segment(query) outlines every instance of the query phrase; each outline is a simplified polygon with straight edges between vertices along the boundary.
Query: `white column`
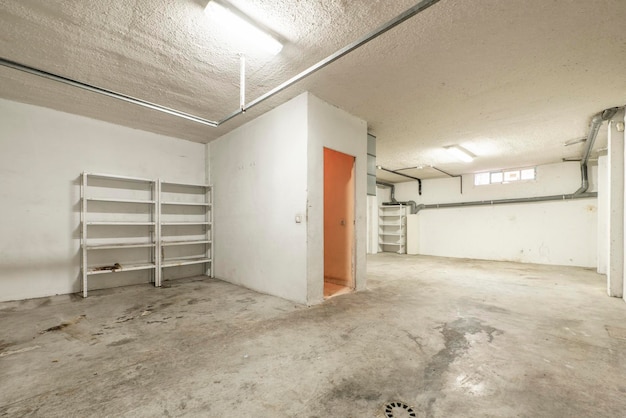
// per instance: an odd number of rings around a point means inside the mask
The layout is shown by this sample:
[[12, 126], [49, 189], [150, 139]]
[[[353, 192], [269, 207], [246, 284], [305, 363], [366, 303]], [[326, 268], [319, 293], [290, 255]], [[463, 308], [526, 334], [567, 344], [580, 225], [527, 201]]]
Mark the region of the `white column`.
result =
[[607, 291], [609, 296], [618, 297], [623, 297], [624, 274], [623, 276], [624, 264], [624, 161], [624, 133], [619, 131], [618, 122], [624, 122], [624, 112], [622, 108], [609, 122], [608, 131], [608, 199], [609, 215], [608, 221], [609, 235], [609, 262], [607, 276]]
[[367, 196], [367, 254], [376, 254], [378, 251], [378, 203], [376, 196]]
[[[609, 125], [609, 132], [617, 138], [621, 137], [621, 140], [624, 144], [626, 137], [625, 133], [626, 117], [625, 110], [623, 107], [615, 116], [613, 119], [614, 122]], [[626, 287], [626, 275], [624, 275], [621, 290], [622, 296], [626, 302], [626, 294], [624, 294], [624, 290]], [[624, 184], [626, 188], [626, 169], [624, 173], [625, 177]], [[624, 225], [626, 229], [626, 210], [625, 212], [625, 216]], [[623, 257], [626, 253], [626, 245], [625, 243]], [[622, 256], [622, 263], [624, 259]]]
[[606, 275], [608, 268], [608, 234], [609, 236], [608, 223], [609, 212], [608, 205], [608, 157], [604, 155], [599, 157], [598, 161], [597, 180], [597, 190], [598, 194], [597, 203], [598, 207], [597, 218], [597, 272]]

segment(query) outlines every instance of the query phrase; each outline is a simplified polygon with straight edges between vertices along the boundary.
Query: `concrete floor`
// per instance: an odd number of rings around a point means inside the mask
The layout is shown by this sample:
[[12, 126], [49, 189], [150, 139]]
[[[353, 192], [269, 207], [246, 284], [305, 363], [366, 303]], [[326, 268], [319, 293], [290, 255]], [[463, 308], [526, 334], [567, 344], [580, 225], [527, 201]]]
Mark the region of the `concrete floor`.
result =
[[[385, 417], [384, 405], [392, 400], [406, 402], [421, 417], [626, 417], [626, 303], [606, 296], [603, 277], [585, 269], [388, 254], [379, 254], [368, 258], [368, 291], [335, 297], [318, 306], [308, 308], [211, 279], [174, 281], [169, 288], [155, 289], [148, 285], [93, 292], [87, 300], [66, 296], [0, 304], [0, 416], [75, 417], [102, 416], [163, 417]], [[395, 418], [411, 416], [396, 406], [391, 410]]]

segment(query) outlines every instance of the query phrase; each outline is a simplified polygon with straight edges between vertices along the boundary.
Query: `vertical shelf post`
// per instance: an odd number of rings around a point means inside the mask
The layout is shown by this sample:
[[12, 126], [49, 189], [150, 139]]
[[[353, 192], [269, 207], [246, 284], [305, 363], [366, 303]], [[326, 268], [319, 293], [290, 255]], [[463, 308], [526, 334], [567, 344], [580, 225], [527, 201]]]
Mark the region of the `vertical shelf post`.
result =
[[[81, 211], [81, 235], [80, 239], [81, 255], [82, 296], [87, 298], [89, 287], [89, 276], [128, 271], [150, 270], [150, 280], [156, 284], [160, 282], [159, 272], [155, 270], [159, 261], [158, 228], [158, 214], [157, 199], [158, 185], [156, 180], [115, 175], [83, 172], [80, 185]], [[141, 228], [141, 234], [129, 236], [124, 232], [119, 234], [111, 233], [111, 228]], [[99, 256], [100, 266], [89, 266], [89, 254], [95, 252], [101, 253], [110, 251], [109, 256]], [[104, 228], [110, 231], [104, 234], [88, 234], [91, 226], [98, 228]], [[133, 257], [135, 253], [122, 253], [119, 251], [144, 251], [140, 261]], [[90, 185], [91, 179], [110, 183], [105, 185]], [[127, 212], [122, 209], [125, 204], [139, 209]], [[98, 205], [105, 205], [108, 209], [97, 211]], [[138, 183], [146, 185], [139, 188], [130, 185]], [[132, 216], [142, 214], [143, 219]], [[96, 207], [90, 207], [91, 203], [96, 203]], [[139, 190], [142, 196], [135, 196]]]
[[87, 270], [87, 247], [86, 243], [87, 239], [87, 227], [86, 223], [87, 201], [85, 193], [86, 193], [87, 181], [87, 173], [83, 172], [81, 176], [81, 187], [80, 191], [81, 203], [81, 213], [80, 217], [81, 221], [81, 239], [80, 243], [81, 249], [81, 264], [82, 286], [82, 295], [85, 299], [88, 293]]
[[155, 191], [153, 197], [156, 203], [155, 208], [155, 234], [154, 241], [156, 244], [154, 250], [155, 275], [155, 287], [161, 287], [162, 272], [161, 267], [162, 250], [161, 243], [161, 207], [160, 203], [161, 189], [161, 180], [157, 179], [154, 184]]
[[[213, 273], [213, 207], [212, 203], [213, 199], [212, 186], [205, 184], [192, 184], [163, 181], [159, 179], [158, 215], [158, 223], [159, 231], [158, 235], [160, 252], [158, 265], [160, 286], [164, 276], [163, 269], [198, 264], [204, 264], [203, 274], [212, 277]], [[197, 228], [193, 238], [176, 239], [169, 231], [165, 232], [163, 227], [172, 228], [172, 227]], [[178, 255], [172, 256], [167, 254], [166, 248], [174, 247], [181, 249], [187, 247], [191, 253], [191, 249], [201, 245], [203, 246], [202, 251], [195, 249], [191, 255], [183, 255], [177, 250]], [[187, 213], [181, 209], [190, 207], [203, 208], [203, 214], [198, 213], [191, 216], [192, 219], [184, 219], [179, 215]], [[163, 212], [164, 205], [170, 208], [164, 216]], [[202, 233], [198, 233], [201, 229]]]
[[206, 270], [205, 274], [210, 277], [212, 277], [213, 265], [213, 205], [213, 190], [212, 186], [208, 186], [205, 195], [205, 201], [208, 205], [206, 214], [205, 215], [207, 223], [205, 232], [209, 242], [206, 246], [206, 255], [209, 260], [206, 266]]

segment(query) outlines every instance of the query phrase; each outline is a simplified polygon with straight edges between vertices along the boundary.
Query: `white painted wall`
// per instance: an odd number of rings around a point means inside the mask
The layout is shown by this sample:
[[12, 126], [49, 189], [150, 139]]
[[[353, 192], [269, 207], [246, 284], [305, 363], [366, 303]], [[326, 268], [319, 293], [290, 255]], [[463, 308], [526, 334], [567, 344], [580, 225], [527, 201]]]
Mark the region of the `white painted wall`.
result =
[[367, 196], [367, 254], [376, 254], [378, 250], [378, 201], [377, 196]]
[[[82, 171], [88, 171], [189, 182], [205, 182], [204, 145], [115, 125], [48, 109], [0, 99], [0, 245], [0, 301], [13, 300], [76, 292], [80, 289], [80, 228], [80, 199], [79, 176]], [[106, 287], [131, 283], [148, 282], [147, 272], [130, 273], [103, 274], [107, 281], [94, 280], [94, 287]]]
[[[518, 262], [593, 267], [597, 266], [597, 199], [584, 199], [580, 200], [426, 210], [419, 213], [419, 254], [454, 257], [514, 261]], [[548, 165], [537, 167], [537, 180], [499, 185], [473, 186], [473, 175], [463, 175], [463, 195], [460, 194], [459, 179], [455, 178], [423, 180], [423, 196], [418, 195], [417, 182], [396, 183], [396, 200], [411, 200], [426, 204], [565, 194], [575, 192], [580, 186], [580, 163], [573, 162]], [[591, 191], [594, 190], [597, 176], [597, 167], [590, 167]], [[379, 188], [381, 202], [389, 197], [388, 190]]]
[[[307, 195], [307, 95], [303, 94], [208, 144], [210, 176], [214, 189], [215, 210], [214, 215], [215, 277], [259, 291], [303, 303], [307, 303], [307, 229], [306, 225]], [[296, 215], [302, 215], [302, 224], [295, 223]]]
[[[323, 262], [323, 147], [327, 147], [356, 157], [356, 281], [357, 289], [365, 288], [366, 174], [367, 135], [365, 122], [309, 94], [305, 93], [208, 144], [210, 176], [214, 188], [215, 212], [215, 275], [220, 279], [301, 303], [315, 304], [323, 300], [324, 267]], [[302, 217], [302, 223], [295, 223], [296, 216]]]
[[308, 278], [308, 304], [320, 303], [323, 299], [324, 265], [324, 218], [324, 191], [323, 148], [326, 147], [355, 157], [355, 263], [355, 284], [358, 291], [366, 288], [367, 218], [367, 127], [366, 122], [349, 114], [342, 110], [327, 103], [308, 93], [308, 224], [307, 228], [308, 258], [307, 272]]

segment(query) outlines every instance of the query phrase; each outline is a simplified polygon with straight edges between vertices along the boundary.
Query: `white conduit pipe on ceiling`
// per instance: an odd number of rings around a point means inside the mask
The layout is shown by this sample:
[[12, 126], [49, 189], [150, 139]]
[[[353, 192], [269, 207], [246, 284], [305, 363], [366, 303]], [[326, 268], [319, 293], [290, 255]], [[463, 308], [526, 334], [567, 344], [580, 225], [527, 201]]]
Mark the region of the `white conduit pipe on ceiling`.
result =
[[213, 127], [217, 127], [270, 98], [335, 61], [369, 42], [438, 2], [440, 0], [423, 0], [373, 31], [354, 42], [344, 47], [261, 96], [247, 104], [243, 103], [245, 96], [245, 84], [243, 80], [246, 62], [242, 60], [241, 65], [240, 108], [236, 111], [218, 121], [214, 121], [153, 103], [117, 92], [99, 87], [10, 60], [0, 57], [0, 65], [86, 90], [137, 105], [202, 124]]
[[219, 123], [209, 120], [187, 113], [153, 103], [117, 92], [92, 85], [52, 73], [3, 58], [0, 58], [0, 65], [44, 78], [89, 91], [107, 96], [112, 98], [155, 110], [178, 117], [213, 127], [217, 127]]

